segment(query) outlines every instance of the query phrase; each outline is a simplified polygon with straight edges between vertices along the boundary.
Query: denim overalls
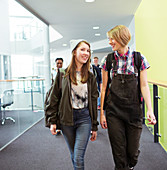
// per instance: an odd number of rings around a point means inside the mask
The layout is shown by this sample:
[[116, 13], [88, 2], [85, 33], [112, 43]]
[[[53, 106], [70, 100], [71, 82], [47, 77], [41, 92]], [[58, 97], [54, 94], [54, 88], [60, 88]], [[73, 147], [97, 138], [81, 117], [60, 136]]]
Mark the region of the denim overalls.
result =
[[130, 75], [124, 74], [117, 74], [117, 70], [115, 68], [110, 88], [110, 93], [107, 99], [106, 104], [106, 117], [108, 128], [108, 132], [111, 145], [114, 159], [115, 163], [115, 170], [128, 170], [128, 166], [132, 167], [136, 165], [138, 159], [139, 151], [139, 142], [141, 134], [142, 128], [142, 113], [141, 106], [139, 102], [138, 93], [138, 87], [137, 78], [135, 74]]

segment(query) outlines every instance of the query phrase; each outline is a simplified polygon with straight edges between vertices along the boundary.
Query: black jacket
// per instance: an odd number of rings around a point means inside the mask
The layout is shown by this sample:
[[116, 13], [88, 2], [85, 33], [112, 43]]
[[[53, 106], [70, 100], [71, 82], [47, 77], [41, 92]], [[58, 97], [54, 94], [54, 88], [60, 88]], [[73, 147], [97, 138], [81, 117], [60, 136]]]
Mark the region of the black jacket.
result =
[[[71, 101], [71, 84], [70, 79], [68, 74], [65, 78], [63, 75], [62, 82], [62, 89], [59, 88], [59, 84], [58, 82], [59, 80], [58, 75], [56, 78], [54, 83], [53, 88], [51, 92], [48, 104], [46, 105], [45, 116], [45, 121], [46, 126], [50, 126], [50, 124], [55, 124], [59, 127], [59, 123], [65, 125], [69, 126], [73, 126], [74, 125], [73, 118], [73, 110]], [[93, 131], [97, 131], [98, 128], [97, 127], [99, 123], [98, 124], [97, 117], [97, 102], [98, 94], [97, 85], [95, 77], [92, 73], [89, 72], [89, 75], [87, 83], [88, 87], [88, 107], [92, 123], [92, 129]]]

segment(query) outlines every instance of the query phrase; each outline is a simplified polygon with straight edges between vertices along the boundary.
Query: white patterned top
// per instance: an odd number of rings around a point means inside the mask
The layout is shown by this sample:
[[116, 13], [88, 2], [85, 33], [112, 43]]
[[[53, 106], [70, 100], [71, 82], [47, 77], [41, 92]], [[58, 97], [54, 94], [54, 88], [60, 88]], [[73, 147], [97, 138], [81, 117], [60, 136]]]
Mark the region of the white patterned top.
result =
[[81, 72], [78, 72], [77, 70], [76, 75], [77, 81], [77, 85], [76, 85], [72, 83], [71, 82], [71, 87], [72, 101], [72, 105], [74, 109], [81, 109], [87, 107], [88, 107], [88, 90], [87, 83], [82, 83], [81, 80]]

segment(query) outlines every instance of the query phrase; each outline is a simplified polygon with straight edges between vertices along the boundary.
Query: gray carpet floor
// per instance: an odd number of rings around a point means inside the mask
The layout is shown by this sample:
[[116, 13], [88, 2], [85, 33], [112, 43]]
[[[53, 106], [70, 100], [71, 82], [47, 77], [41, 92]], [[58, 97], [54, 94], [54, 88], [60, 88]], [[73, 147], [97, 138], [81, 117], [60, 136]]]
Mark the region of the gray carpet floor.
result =
[[[0, 169], [3, 170], [73, 170], [69, 152], [63, 136], [56, 137], [51, 135], [50, 130], [44, 127], [44, 120], [42, 120], [27, 131], [21, 136], [0, 152]], [[99, 125], [98, 137], [97, 140], [93, 142], [89, 142], [85, 157], [85, 170], [114, 170], [114, 164], [107, 134], [107, 131], [102, 129]], [[136, 165], [135, 170], [167, 170], [167, 154], [158, 143], [154, 143], [152, 134], [148, 131], [147, 127], [143, 126], [143, 131], [141, 139], [141, 143], [140, 148], [141, 152], [137, 166]]]
[[[1, 125], [1, 119], [0, 121], [0, 150], [18, 136], [22, 134], [23, 133], [37, 122], [42, 119], [44, 115], [43, 111], [39, 111], [25, 110], [7, 110], [6, 112], [6, 116], [12, 117], [15, 121], [15, 123], [14, 123], [10, 120], [6, 120], [4, 125]], [[1, 118], [1, 114], [0, 117]]]

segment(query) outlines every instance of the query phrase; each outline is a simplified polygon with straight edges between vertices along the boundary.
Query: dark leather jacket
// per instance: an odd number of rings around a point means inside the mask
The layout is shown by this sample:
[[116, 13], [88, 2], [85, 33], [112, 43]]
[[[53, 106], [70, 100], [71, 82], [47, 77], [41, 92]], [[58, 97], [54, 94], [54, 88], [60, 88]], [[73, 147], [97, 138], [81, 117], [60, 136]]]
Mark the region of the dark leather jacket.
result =
[[[46, 105], [45, 116], [45, 124], [48, 128], [51, 124], [56, 124], [58, 127], [59, 130], [61, 124], [69, 126], [73, 126], [74, 125], [73, 118], [73, 110], [71, 101], [71, 83], [69, 77], [69, 75], [68, 74], [65, 78], [63, 75], [62, 82], [62, 87], [59, 87], [59, 80], [58, 75], [56, 78], [54, 83], [53, 88], [51, 92], [48, 104]], [[98, 124], [97, 117], [97, 103], [98, 93], [96, 80], [94, 75], [90, 72], [89, 71], [89, 75], [87, 83], [88, 87], [88, 107], [92, 123], [92, 131], [97, 131], [98, 128], [97, 127], [99, 123]]]

